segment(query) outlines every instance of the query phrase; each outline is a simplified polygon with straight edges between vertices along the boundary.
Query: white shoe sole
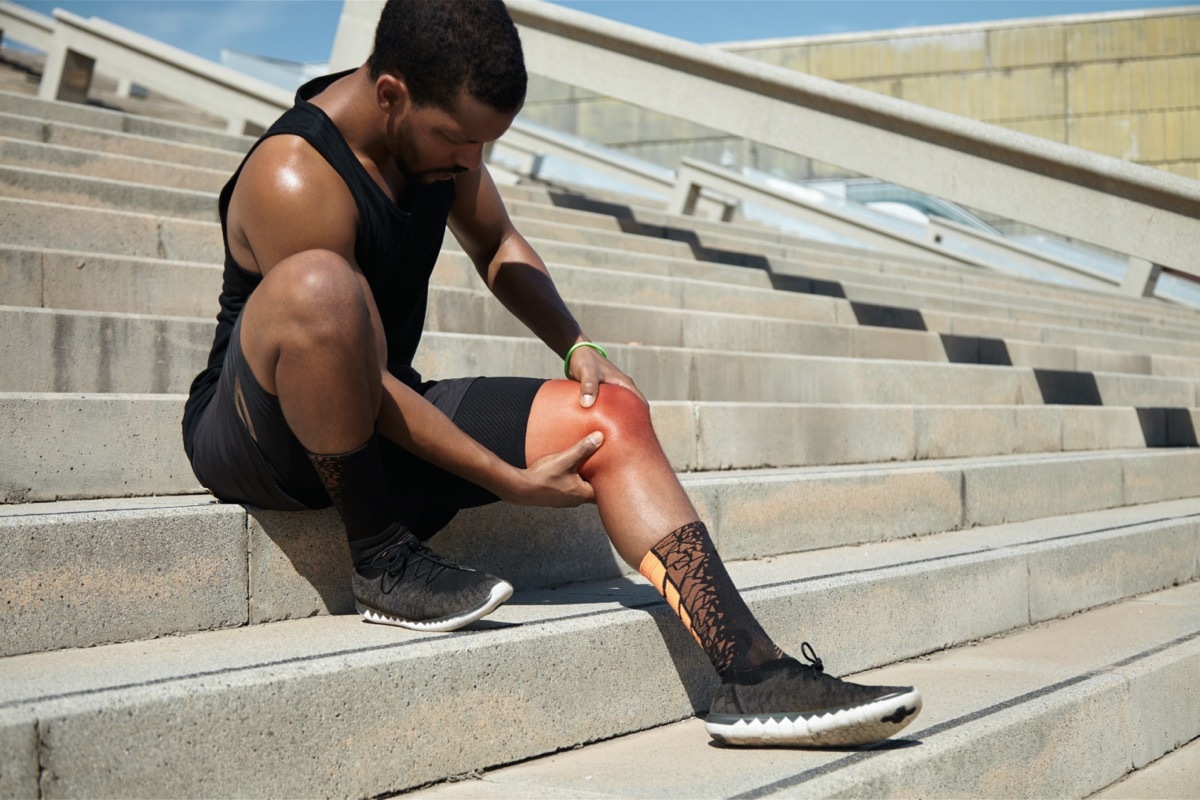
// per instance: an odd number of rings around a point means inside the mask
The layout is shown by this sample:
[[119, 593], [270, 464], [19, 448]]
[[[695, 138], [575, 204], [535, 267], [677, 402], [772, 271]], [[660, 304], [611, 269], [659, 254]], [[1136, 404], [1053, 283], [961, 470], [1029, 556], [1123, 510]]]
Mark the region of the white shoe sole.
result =
[[499, 581], [491, 590], [488, 598], [479, 605], [471, 609], [452, 615], [437, 619], [415, 621], [389, 615], [363, 605], [356, 600], [355, 605], [358, 612], [365, 620], [375, 623], [392, 625], [418, 631], [433, 632], [443, 632], [457, 630], [491, 613], [513, 595], [513, 586], [505, 581]]
[[725, 744], [747, 746], [859, 746], [879, 742], [897, 733], [915, 719], [922, 707], [922, 697], [917, 689], [888, 696], [864, 705], [816, 713], [783, 713], [750, 716], [710, 715], [706, 722], [706, 729], [713, 738]]

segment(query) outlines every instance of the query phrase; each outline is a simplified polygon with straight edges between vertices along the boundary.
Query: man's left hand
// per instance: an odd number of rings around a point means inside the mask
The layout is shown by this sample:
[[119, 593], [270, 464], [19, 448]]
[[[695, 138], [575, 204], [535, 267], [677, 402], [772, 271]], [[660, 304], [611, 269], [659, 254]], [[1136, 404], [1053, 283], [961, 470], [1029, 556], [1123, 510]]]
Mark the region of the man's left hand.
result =
[[631, 378], [622, 372], [596, 350], [590, 347], [580, 347], [571, 354], [569, 369], [569, 375], [580, 383], [580, 403], [582, 407], [589, 408], [594, 404], [601, 382], [621, 386], [631, 391], [645, 402], [644, 397]]

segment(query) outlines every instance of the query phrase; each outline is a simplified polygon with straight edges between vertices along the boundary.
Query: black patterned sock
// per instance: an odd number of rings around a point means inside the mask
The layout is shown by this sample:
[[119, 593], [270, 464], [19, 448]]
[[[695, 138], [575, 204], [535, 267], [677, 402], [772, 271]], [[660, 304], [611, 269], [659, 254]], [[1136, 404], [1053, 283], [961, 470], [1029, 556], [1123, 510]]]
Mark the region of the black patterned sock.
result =
[[719, 674], [735, 669], [753, 668], [784, 655], [759, 624], [734, 585], [703, 523], [698, 521], [684, 526], [664, 537], [644, 557], [639, 570], [665, 598], [707, 654]]
[[313, 464], [344, 524], [353, 562], [357, 564], [369, 558], [403, 536], [406, 531], [396, 520], [396, 513], [384, 480], [378, 436], [374, 434], [364, 445], [347, 453], [327, 455], [308, 453], [308, 457]]

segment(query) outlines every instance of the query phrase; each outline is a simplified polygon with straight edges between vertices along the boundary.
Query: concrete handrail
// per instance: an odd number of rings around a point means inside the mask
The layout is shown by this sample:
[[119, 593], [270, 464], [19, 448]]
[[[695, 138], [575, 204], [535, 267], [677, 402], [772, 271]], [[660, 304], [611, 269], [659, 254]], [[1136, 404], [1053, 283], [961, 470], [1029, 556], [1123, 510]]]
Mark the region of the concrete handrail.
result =
[[52, 18], [7, 1], [0, 0], [0, 37], [9, 38], [41, 51], [48, 51], [53, 35], [54, 23]]
[[1022, 245], [945, 220], [932, 219], [923, 226], [898, 222], [889, 225], [880, 214], [852, 213], [856, 205], [831, 197], [819, 202], [806, 200], [799, 196], [781, 191], [739, 174], [701, 161], [686, 158], [681, 160], [675, 191], [668, 206], [669, 213], [689, 214], [697, 192], [706, 187], [808, 222], [888, 252], [949, 260], [969, 265], [1003, 270], [1010, 265], [1068, 278], [1073, 282], [1095, 288], [1114, 288], [1119, 283], [1111, 278], [1037, 252]]
[[108, 72], [169, 96], [190, 101], [229, 119], [229, 132], [240, 134], [252, 132], [254, 127], [264, 128], [293, 103], [289, 92], [103, 20], [83, 18], [56, 8], [54, 33], [47, 54], [46, 66], [39, 90], [39, 98], [82, 101], [90, 84], [92, 68], [98, 60]]
[[527, 125], [517, 120], [499, 141], [504, 146], [533, 155], [559, 157], [618, 174], [621, 179], [643, 190], [668, 195], [673, 189], [674, 179], [669, 170], [656, 171], [648, 168], [642, 168], [631, 161], [617, 158], [597, 148], [590, 148], [534, 126]]
[[816, 196], [822, 196], [825, 201], [807, 201], [799, 196], [784, 192], [732, 171], [690, 158], [683, 158], [680, 163], [673, 193], [667, 208], [669, 214], [692, 215], [695, 202], [702, 189], [707, 188], [733, 196], [802, 221], [812, 223], [835, 234], [892, 254], [959, 261], [942, 251], [923, 237], [913, 224], [898, 221], [891, 227], [874, 223], [885, 221], [873, 214], [870, 220], [850, 213], [845, 202], [831, 196], [826, 198], [817, 190], [808, 190]]
[[1121, 286], [1120, 281], [1113, 277], [1067, 260], [1057, 258], [1000, 235], [989, 234], [951, 220], [931, 217], [926, 227], [926, 236], [940, 247], [952, 242], [961, 242], [968, 248], [978, 251], [982, 261], [995, 257], [1000, 263], [1013, 263], [1064, 279], [1075, 285], [1080, 285], [1098, 289], [1113, 290]]
[[1193, 275], [1200, 275], [1196, 244], [1200, 239], [1200, 182], [964, 118], [534, 0], [509, 0], [508, 7], [522, 34], [528, 67], [531, 72], [793, 153], [815, 158], [857, 172], [1029, 224]]
[[[631, 158], [620, 158], [600, 147], [591, 146], [556, 132], [527, 124], [517, 120], [500, 140], [500, 145], [532, 157], [524, 172], [531, 178], [538, 178], [544, 156], [554, 156], [611, 175], [639, 189], [665, 197], [670, 197], [676, 184], [676, 177], [670, 170], [654, 168]], [[707, 211], [723, 221], [732, 221], [740, 204], [739, 199], [707, 190], [702, 190], [702, 203]]]

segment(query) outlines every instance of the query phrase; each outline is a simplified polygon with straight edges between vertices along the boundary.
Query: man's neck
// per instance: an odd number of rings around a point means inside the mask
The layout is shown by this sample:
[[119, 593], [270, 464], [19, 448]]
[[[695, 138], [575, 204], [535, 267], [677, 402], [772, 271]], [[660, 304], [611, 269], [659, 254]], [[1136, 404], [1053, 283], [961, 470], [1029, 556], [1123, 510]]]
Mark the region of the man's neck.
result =
[[342, 136], [368, 172], [393, 198], [399, 205], [404, 203], [405, 181], [386, 144], [385, 119], [379, 108], [375, 94], [375, 84], [368, 69], [365, 65], [331, 84], [309, 101], [324, 111], [336, 125]]

